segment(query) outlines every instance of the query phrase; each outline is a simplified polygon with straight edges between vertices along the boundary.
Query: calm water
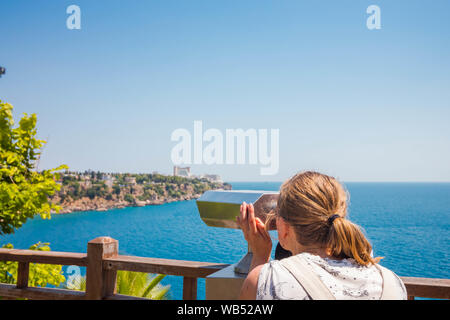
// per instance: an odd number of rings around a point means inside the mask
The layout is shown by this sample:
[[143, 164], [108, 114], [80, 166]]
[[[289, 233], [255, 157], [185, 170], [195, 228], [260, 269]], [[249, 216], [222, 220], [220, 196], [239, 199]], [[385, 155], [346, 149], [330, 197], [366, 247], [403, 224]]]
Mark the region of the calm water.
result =
[[[118, 209], [105, 212], [83, 212], [53, 216], [51, 220], [44, 220], [37, 218], [28, 222], [14, 234], [1, 237], [0, 244], [13, 243], [16, 248], [25, 249], [38, 241], [49, 242], [53, 251], [86, 252], [87, 241], [99, 236], [108, 236], [119, 240], [119, 250], [121, 254], [162, 258], [227, 263], [234, 263], [246, 253], [246, 244], [240, 230], [207, 227], [199, 217], [195, 201], [185, 201], [155, 206]], [[385, 257], [381, 263], [401, 276], [410, 276], [440, 278], [450, 278], [450, 264], [449, 260], [450, 244], [450, 183], [347, 183], [346, 185], [351, 195], [349, 213], [349, 218], [364, 228], [366, 234], [373, 245], [375, 255]], [[232, 183], [233, 189], [278, 190], [280, 183], [241, 183]], [[171, 284], [172, 299], [182, 299], [182, 277], [167, 276], [162, 284]], [[198, 289], [198, 299], [205, 299], [204, 280], [199, 278]]]

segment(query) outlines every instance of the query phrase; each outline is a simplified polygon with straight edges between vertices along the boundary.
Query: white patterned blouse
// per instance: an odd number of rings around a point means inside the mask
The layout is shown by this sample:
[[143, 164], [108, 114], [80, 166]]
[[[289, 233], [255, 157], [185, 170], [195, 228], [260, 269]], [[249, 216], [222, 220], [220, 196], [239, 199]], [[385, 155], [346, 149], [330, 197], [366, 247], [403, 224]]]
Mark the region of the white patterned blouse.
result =
[[[374, 266], [361, 266], [352, 259], [347, 259], [337, 260], [325, 258], [308, 253], [299, 253], [306, 260], [308, 264], [334, 296], [339, 300], [358, 299], [363, 300], [372, 299], [377, 300], [381, 298], [383, 280], [379, 270]], [[258, 280], [256, 300], [282, 300], [286, 299], [295, 300], [310, 300], [310, 298], [303, 288], [289, 271], [277, 260], [272, 260], [261, 268]], [[394, 274], [398, 281], [397, 288], [400, 297], [406, 300], [407, 296], [405, 286], [399, 277]]]

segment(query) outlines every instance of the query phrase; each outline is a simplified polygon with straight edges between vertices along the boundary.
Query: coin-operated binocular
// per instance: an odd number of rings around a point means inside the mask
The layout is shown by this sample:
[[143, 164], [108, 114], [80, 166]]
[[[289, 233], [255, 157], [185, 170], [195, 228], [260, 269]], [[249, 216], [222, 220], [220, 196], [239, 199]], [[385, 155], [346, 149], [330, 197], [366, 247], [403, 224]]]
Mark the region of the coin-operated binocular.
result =
[[[276, 208], [278, 196], [278, 192], [268, 191], [240, 190], [218, 190], [216, 191], [206, 191], [197, 201], [197, 205], [201, 218], [208, 226], [239, 229], [239, 226], [236, 221], [236, 217], [240, 215], [240, 207], [243, 202], [252, 203], [254, 207], [255, 216], [261, 219], [264, 224], [266, 217], [272, 210]], [[235, 266], [235, 272], [242, 274], [248, 274], [252, 258], [252, 253], [249, 247], [247, 253]], [[275, 230], [275, 223], [269, 224], [269, 230]]]
[[[243, 202], [254, 204], [255, 217], [260, 218], [265, 224], [267, 215], [276, 208], [279, 192], [269, 191], [239, 190], [215, 190], [213, 191], [206, 191], [197, 201], [197, 205], [201, 218], [207, 226], [238, 229], [240, 228], [236, 221], [236, 217], [240, 215], [240, 207]], [[207, 299], [232, 299], [236, 298], [243, 280], [248, 273], [252, 258], [252, 253], [249, 246], [246, 255], [237, 263], [208, 277], [206, 283], [207, 289], [206, 291]], [[269, 230], [276, 230], [274, 221], [268, 227]], [[208, 291], [208, 287], [213, 288]]]

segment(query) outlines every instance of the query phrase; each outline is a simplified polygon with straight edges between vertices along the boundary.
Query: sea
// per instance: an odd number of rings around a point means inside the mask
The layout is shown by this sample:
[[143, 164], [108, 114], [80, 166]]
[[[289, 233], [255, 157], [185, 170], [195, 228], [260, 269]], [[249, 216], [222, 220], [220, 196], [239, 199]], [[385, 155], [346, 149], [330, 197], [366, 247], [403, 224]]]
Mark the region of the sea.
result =
[[[119, 254], [171, 259], [226, 263], [231, 264], [237, 262], [246, 252], [247, 246], [241, 230], [209, 227], [200, 219], [195, 200], [191, 200], [141, 207], [130, 207], [100, 212], [95, 211], [77, 212], [61, 215], [53, 215], [51, 219], [34, 218], [27, 222], [13, 234], [0, 237], [0, 244], [12, 243], [17, 249], [26, 249], [38, 242], [48, 242], [53, 251], [86, 252], [88, 241], [101, 236], [109, 236], [119, 241]], [[348, 218], [360, 226], [373, 246], [374, 256], [384, 257], [380, 264], [390, 269], [400, 276], [434, 278], [450, 278], [450, 183], [363, 183], [350, 182], [344, 183], [350, 195]], [[233, 190], [261, 190], [278, 191], [282, 182], [230, 182]], [[170, 285], [170, 298], [175, 300], [182, 299], [182, 277], [174, 276], [166, 276], [162, 281], [162, 285]], [[205, 299], [205, 279], [198, 279], [198, 299]], [[275, 249], [276, 240], [276, 231], [271, 231]], [[70, 270], [65, 266], [63, 270], [67, 276]], [[85, 274], [85, 268], [81, 268], [81, 273]]]

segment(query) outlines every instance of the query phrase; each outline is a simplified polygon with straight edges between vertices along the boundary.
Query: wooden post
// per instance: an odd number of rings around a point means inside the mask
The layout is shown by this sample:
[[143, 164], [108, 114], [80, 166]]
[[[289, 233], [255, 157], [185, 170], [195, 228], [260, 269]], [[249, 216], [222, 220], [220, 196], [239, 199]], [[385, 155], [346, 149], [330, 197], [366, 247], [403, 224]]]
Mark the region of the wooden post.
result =
[[89, 241], [87, 249], [87, 259], [86, 282], [86, 299], [91, 300], [97, 300], [105, 298], [106, 296], [114, 294], [116, 290], [116, 271], [112, 270], [103, 270], [103, 259], [113, 257], [118, 254], [118, 241], [109, 237], [100, 237]]
[[116, 287], [117, 281], [117, 271], [115, 270], [103, 270], [104, 274], [103, 275], [103, 285], [104, 283], [103, 290], [103, 297], [107, 297], [113, 295], [117, 293], [117, 285]]
[[28, 287], [29, 273], [29, 263], [27, 262], [18, 262], [17, 284], [17, 288], [26, 288]]
[[183, 280], [183, 300], [196, 300], [197, 298], [197, 278], [188, 277], [184, 277]]

